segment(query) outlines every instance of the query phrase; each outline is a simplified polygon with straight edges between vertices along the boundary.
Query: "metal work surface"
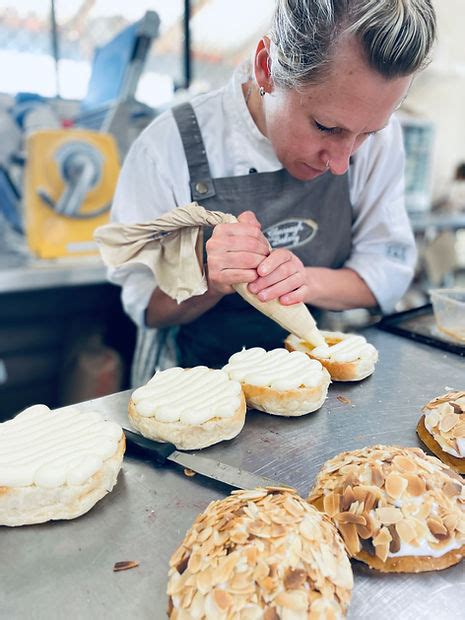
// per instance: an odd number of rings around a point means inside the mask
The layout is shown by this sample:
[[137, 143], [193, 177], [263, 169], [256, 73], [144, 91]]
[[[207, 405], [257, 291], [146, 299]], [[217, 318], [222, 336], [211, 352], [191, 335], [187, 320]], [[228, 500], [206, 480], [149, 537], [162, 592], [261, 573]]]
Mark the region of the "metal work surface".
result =
[[[173, 465], [161, 470], [148, 462], [126, 457], [116, 488], [87, 514], [74, 521], [15, 528], [0, 528], [0, 616], [8, 619], [113, 618], [160, 619], [166, 617], [166, 578], [169, 559], [197, 515], [213, 500], [225, 496], [229, 489], [199, 476], [189, 478]], [[204, 454], [293, 486], [305, 497], [317, 472], [325, 460], [339, 452], [377, 443], [418, 446], [415, 428], [423, 403], [450, 389], [465, 389], [465, 363], [463, 358], [371, 328], [365, 335], [380, 350], [380, 360], [373, 376], [359, 384], [331, 384], [327, 401], [318, 412], [296, 419], [287, 419], [251, 412], [242, 433], [235, 439], [204, 450]], [[361, 564], [354, 563], [355, 585], [348, 617], [352, 620], [417, 620], [426, 618], [454, 620], [464, 617], [465, 567], [463, 563], [444, 571], [414, 575], [383, 575], [372, 572]], [[129, 392], [81, 404], [82, 409], [97, 409], [108, 415], [126, 409]], [[138, 560], [141, 566], [125, 572], [112, 573], [113, 563], [123, 560]]]

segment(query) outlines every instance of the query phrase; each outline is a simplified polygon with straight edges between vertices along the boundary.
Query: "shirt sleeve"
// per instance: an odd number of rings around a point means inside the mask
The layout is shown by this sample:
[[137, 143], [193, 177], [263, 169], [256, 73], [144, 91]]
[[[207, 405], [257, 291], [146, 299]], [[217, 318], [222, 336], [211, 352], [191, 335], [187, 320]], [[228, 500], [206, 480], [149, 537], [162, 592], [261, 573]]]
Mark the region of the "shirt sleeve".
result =
[[345, 266], [356, 271], [369, 287], [384, 313], [391, 312], [408, 287], [413, 276], [416, 259], [415, 241], [405, 207], [404, 192], [404, 155], [401, 126], [394, 116], [386, 129], [368, 139], [367, 143], [356, 153], [349, 175], [351, 200], [354, 212], [352, 252]]
[[[155, 160], [156, 154], [151, 145], [158, 142], [157, 135], [161, 133], [156, 127], [141, 136], [135, 141], [126, 158], [120, 173], [112, 206], [111, 217], [112, 221], [124, 224], [142, 223], [155, 219], [164, 213], [178, 206], [183, 197], [175, 194], [173, 181], [164, 173], [162, 163]], [[145, 326], [145, 312], [152, 294], [157, 285], [152, 272], [144, 265], [132, 265], [108, 269], [107, 276], [111, 282], [122, 287], [121, 299], [125, 311], [138, 326]], [[159, 136], [162, 141], [164, 136]]]

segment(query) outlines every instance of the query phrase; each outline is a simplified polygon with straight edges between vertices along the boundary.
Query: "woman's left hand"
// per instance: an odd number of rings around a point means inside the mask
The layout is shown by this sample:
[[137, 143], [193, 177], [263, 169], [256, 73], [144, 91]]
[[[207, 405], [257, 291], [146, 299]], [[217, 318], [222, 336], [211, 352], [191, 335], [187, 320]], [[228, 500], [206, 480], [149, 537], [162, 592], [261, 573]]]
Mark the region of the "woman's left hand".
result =
[[284, 248], [280, 248], [272, 251], [257, 267], [258, 278], [253, 282], [248, 285], [249, 291], [257, 295], [261, 301], [269, 301], [278, 298], [283, 305], [290, 305], [304, 301], [308, 293], [305, 268], [300, 259], [290, 251]]

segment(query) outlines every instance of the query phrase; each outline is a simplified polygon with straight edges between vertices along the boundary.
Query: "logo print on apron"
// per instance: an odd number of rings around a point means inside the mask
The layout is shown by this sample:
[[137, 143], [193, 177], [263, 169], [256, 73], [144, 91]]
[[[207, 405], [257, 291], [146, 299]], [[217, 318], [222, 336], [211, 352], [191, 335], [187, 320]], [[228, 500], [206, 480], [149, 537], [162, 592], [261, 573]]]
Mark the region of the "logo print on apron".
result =
[[279, 248], [295, 248], [306, 244], [312, 241], [318, 230], [318, 225], [314, 220], [310, 219], [303, 220], [297, 219], [288, 219], [271, 226], [265, 230], [263, 232], [270, 244], [274, 249]]

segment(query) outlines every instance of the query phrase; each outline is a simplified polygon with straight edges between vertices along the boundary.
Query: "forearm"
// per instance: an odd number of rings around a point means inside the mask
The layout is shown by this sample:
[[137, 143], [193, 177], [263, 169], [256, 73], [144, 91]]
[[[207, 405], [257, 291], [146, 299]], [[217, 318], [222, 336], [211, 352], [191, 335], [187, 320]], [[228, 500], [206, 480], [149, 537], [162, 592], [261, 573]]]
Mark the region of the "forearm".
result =
[[159, 328], [190, 323], [215, 305], [221, 299], [222, 294], [209, 289], [206, 293], [192, 297], [179, 304], [173, 299], [167, 295], [158, 288], [156, 288], [151, 297], [145, 315], [145, 322], [148, 327]]
[[307, 281], [308, 293], [305, 302], [320, 308], [330, 310], [345, 310], [355, 308], [366, 308], [375, 307], [377, 303], [376, 299], [364, 280], [354, 271], [348, 268], [334, 269], [319, 267], [308, 267], [305, 269]]

